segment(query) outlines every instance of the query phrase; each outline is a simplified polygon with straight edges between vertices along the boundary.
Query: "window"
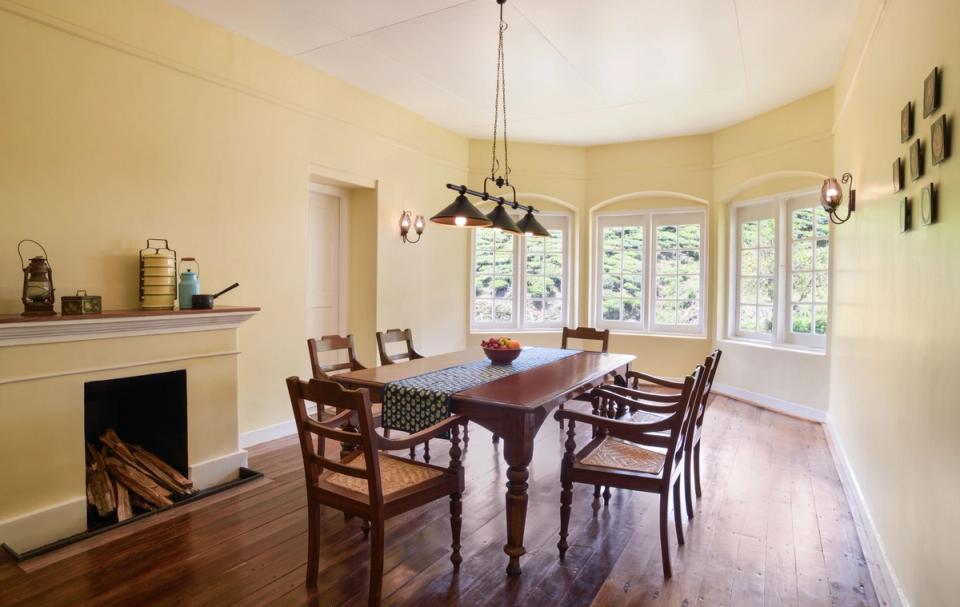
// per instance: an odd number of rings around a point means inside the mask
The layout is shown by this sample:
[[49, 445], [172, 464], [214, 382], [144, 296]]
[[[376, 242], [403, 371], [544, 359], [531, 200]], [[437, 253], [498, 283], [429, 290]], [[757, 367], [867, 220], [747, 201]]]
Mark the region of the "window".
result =
[[815, 348], [824, 348], [827, 329], [829, 253], [829, 216], [820, 206], [818, 192], [808, 192], [781, 196], [736, 206], [732, 211], [732, 275], [735, 280], [732, 291], [731, 335], [775, 343], [795, 344]]
[[705, 279], [703, 260], [705, 248], [705, 212], [684, 210], [599, 216], [597, 223], [597, 275], [595, 320], [599, 327], [622, 331], [701, 334], [705, 332], [705, 309], [704, 305]]
[[515, 236], [498, 230], [479, 229], [473, 231], [472, 329], [480, 331], [502, 329], [539, 329], [560, 328], [566, 324], [569, 296], [569, 215], [539, 213], [537, 217], [541, 224], [551, 232], [550, 238]]

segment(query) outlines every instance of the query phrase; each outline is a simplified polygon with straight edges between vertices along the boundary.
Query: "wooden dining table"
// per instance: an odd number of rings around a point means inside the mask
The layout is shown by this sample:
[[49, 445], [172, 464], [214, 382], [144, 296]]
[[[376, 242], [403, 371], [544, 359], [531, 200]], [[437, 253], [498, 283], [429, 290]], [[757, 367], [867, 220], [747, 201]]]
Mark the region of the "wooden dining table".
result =
[[[549, 363], [488, 382], [453, 394], [451, 398], [451, 412], [462, 415], [499, 436], [503, 441], [503, 455], [508, 466], [505, 516], [507, 528], [507, 541], [503, 549], [509, 558], [506, 571], [509, 576], [521, 574], [520, 557], [526, 553], [523, 543], [528, 497], [529, 466], [533, 455], [535, 437], [549, 412], [563, 403], [601, 384], [612, 374], [625, 372], [635, 357], [631, 355], [584, 351]], [[368, 388], [374, 401], [381, 401], [385, 384], [484, 359], [483, 351], [478, 347], [466, 350], [346, 373], [334, 378], [350, 388]]]

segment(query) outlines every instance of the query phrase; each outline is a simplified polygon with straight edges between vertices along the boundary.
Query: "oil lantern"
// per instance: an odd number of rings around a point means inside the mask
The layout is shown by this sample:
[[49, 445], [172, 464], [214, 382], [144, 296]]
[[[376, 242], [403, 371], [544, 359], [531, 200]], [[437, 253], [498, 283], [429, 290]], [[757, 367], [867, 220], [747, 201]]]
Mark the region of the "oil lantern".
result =
[[36, 241], [27, 239], [18, 242], [18, 252], [22, 266], [24, 262], [21, 249], [23, 244], [28, 242], [36, 245], [43, 251], [43, 255], [30, 258], [29, 263], [23, 267], [24, 277], [23, 281], [22, 300], [24, 307], [24, 316], [54, 315], [54, 289], [52, 279], [52, 270], [48, 262], [45, 248]]

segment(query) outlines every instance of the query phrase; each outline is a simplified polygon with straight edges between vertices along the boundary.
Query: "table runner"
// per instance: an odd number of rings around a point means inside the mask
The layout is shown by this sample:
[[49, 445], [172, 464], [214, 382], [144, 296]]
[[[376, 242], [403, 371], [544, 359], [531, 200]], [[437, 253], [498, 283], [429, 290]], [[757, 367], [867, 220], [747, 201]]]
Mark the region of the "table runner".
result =
[[493, 365], [486, 359], [454, 366], [386, 384], [383, 392], [381, 425], [386, 429], [394, 429], [414, 433], [441, 421], [450, 415], [451, 396], [458, 392], [577, 354], [580, 351], [535, 347], [523, 348], [517, 359], [509, 365]]

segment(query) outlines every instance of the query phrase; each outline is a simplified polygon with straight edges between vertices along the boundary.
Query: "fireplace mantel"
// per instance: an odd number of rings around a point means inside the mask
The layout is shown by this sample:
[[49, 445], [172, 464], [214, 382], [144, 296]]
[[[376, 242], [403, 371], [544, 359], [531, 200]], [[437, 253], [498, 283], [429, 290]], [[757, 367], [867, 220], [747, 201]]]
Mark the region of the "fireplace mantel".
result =
[[10, 315], [0, 316], [0, 347], [9, 346], [159, 334], [236, 328], [259, 311], [259, 307], [241, 307], [223, 306], [209, 310], [129, 310], [107, 311], [100, 314], [72, 316], [27, 317]]

